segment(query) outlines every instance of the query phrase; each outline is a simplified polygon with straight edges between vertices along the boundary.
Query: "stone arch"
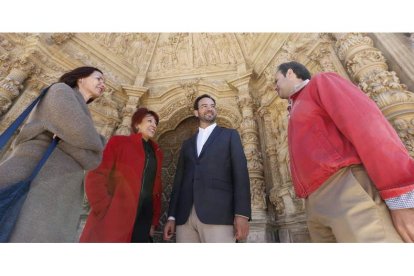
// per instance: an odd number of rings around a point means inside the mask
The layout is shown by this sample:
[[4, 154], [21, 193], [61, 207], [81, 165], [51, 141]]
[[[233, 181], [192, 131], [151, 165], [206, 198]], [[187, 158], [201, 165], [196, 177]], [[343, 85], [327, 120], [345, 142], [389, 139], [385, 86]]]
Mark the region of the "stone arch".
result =
[[189, 118], [194, 116], [192, 107], [194, 101], [199, 95], [208, 94], [214, 97], [218, 103], [217, 112], [217, 123], [221, 126], [231, 128], [238, 128], [242, 120], [242, 116], [238, 107], [236, 97], [230, 97], [227, 95], [221, 95], [225, 93], [228, 94], [227, 91], [221, 92], [211, 85], [201, 84], [196, 84], [189, 88], [186, 86], [181, 84], [181, 86], [176, 86], [163, 93], [163, 96], [157, 99], [157, 101], [163, 104], [157, 112], [160, 117], [156, 138], [157, 139], [167, 132], [176, 129], [180, 123]]

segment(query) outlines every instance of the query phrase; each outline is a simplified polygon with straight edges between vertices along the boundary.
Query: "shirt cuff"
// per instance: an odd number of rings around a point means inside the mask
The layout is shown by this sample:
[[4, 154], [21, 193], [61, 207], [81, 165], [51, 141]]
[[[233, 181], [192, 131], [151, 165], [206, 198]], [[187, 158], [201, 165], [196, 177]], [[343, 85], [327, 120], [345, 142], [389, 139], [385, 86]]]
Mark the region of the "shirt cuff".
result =
[[410, 191], [410, 192], [405, 193], [397, 197], [390, 198], [385, 200], [385, 201], [387, 205], [390, 210], [401, 209], [414, 208], [414, 191]]
[[171, 220], [175, 221], [175, 217], [171, 216], [170, 215], [167, 219], [167, 220]]
[[243, 217], [249, 220], [249, 217], [243, 215], [235, 214], [235, 216]]

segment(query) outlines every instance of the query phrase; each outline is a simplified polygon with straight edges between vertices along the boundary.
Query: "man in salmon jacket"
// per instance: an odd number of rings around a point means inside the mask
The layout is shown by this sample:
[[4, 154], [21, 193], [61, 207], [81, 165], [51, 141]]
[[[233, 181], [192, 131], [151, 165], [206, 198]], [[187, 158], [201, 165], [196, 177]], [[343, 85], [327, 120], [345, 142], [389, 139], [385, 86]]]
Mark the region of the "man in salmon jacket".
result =
[[280, 98], [289, 100], [289, 116], [288, 139], [292, 180], [297, 196], [305, 199], [308, 229], [313, 242], [414, 242], [414, 162], [395, 131], [374, 102], [352, 83], [336, 74], [328, 72], [316, 74], [312, 79], [308, 69], [302, 64], [293, 61], [278, 65], [275, 77], [275, 89]]

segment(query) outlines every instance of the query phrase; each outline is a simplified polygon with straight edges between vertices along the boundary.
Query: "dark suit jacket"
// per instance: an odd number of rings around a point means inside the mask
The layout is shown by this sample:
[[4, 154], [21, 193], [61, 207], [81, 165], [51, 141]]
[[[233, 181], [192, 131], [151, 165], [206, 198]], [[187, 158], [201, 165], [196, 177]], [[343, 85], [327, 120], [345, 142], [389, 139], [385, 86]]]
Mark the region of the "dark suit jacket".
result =
[[171, 196], [168, 215], [175, 217], [177, 226], [185, 223], [189, 216], [191, 209], [194, 204], [197, 215], [201, 222], [207, 224], [232, 225], [234, 221], [234, 214], [244, 215], [250, 219], [251, 215], [250, 190], [250, 185], [246, 159], [238, 132], [233, 129], [229, 129], [216, 126], [203, 147], [199, 157], [197, 157], [197, 133], [187, 140], [183, 142], [178, 163]]

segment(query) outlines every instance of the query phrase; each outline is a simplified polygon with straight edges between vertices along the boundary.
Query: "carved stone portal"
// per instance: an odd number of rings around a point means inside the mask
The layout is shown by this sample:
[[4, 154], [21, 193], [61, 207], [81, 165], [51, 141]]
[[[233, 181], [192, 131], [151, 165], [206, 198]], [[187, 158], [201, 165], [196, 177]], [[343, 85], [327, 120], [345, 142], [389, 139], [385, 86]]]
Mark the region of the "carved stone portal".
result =
[[[164, 151], [165, 159], [163, 166], [163, 214], [161, 218], [161, 226], [165, 223], [167, 206], [181, 142], [196, 131], [197, 121], [193, 116], [192, 103], [197, 96], [208, 93], [217, 99], [218, 125], [234, 128], [239, 131], [247, 159], [251, 186], [253, 217], [248, 242], [308, 242], [309, 238], [307, 231], [303, 200], [297, 198], [293, 190], [289, 167], [289, 156], [287, 148], [287, 102], [277, 97], [274, 91], [274, 75], [276, 66], [283, 62], [295, 60], [305, 64], [313, 74], [323, 71], [333, 71], [352, 81], [374, 100], [394, 127], [410, 153], [414, 158], [414, 94], [406, 87], [414, 87], [410, 72], [414, 72], [413, 64], [396, 57], [400, 64], [390, 64], [386, 56], [405, 57], [413, 55], [413, 34], [371, 34], [382, 47], [377, 47], [369, 35], [350, 33], [343, 34], [311, 33], [66, 33], [54, 34], [0, 33], [0, 131], [4, 130], [45, 85], [55, 82], [61, 74], [76, 67], [86, 65], [96, 66], [104, 72], [107, 89], [103, 96], [89, 106], [97, 130], [108, 139], [115, 134], [128, 136], [131, 117], [137, 107], [145, 106], [160, 114], [160, 120], [156, 139]], [[85, 197], [85, 212], [80, 219], [79, 232], [81, 231], [88, 212], [88, 205]], [[157, 232], [156, 241], [161, 241], [161, 228]], [[399, 72], [389, 71], [388, 67], [397, 68]], [[7, 147], [0, 155], [4, 155], [11, 147]]]

